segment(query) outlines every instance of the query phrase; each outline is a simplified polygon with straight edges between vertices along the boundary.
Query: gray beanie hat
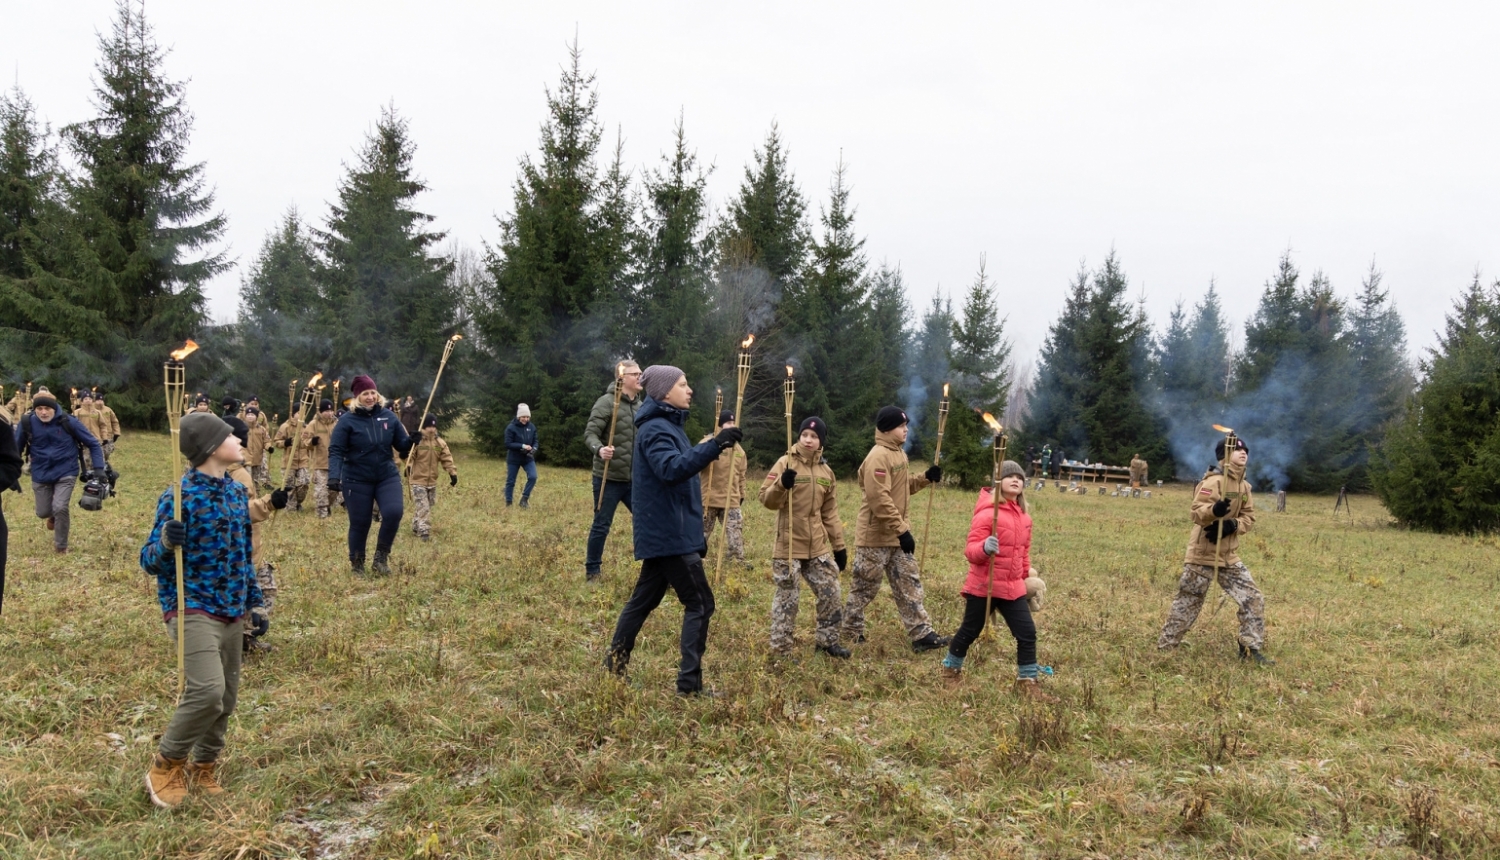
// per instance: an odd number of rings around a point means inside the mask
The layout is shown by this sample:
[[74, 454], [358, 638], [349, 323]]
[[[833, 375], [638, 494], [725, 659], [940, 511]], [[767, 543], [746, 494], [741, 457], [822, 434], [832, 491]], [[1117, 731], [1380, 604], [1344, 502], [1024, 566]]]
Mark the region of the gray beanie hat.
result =
[[1003, 480], [1008, 477], [1013, 476], [1025, 477], [1025, 472], [1020, 464], [1012, 460], [1006, 460], [1001, 464], [999, 479]]
[[660, 401], [669, 393], [678, 380], [685, 375], [679, 368], [672, 366], [659, 364], [646, 368], [642, 373], [640, 381], [647, 395], [655, 400]]
[[209, 413], [194, 413], [185, 414], [180, 421], [179, 449], [182, 454], [187, 457], [191, 465], [196, 468], [206, 461], [209, 457], [232, 433], [230, 425], [220, 418]]

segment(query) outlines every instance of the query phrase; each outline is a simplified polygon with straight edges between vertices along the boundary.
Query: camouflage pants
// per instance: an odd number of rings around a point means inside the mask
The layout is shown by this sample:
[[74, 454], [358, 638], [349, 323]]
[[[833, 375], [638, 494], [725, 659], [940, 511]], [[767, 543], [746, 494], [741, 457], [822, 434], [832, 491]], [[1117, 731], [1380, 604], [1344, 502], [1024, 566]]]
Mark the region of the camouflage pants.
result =
[[431, 508], [435, 502], [436, 486], [428, 487], [412, 485], [413, 515], [412, 522], [414, 533], [420, 537], [424, 537], [430, 534], [430, 516]]
[[[743, 512], [739, 507], [729, 508], [705, 508], [703, 521], [705, 544], [710, 542], [716, 523], [721, 519], [725, 521], [725, 538], [727, 542], [727, 552], [738, 562], [744, 563]], [[795, 616], [795, 602], [792, 611]]]
[[816, 625], [815, 642], [817, 646], [827, 647], [839, 644], [839, 628], [842, 618], [838, 571], [831, 554], [825, 554], [814, 559], [773, 559], [772, 564], [772, 576], [776, 587], [771, 608], [770, 646], [774, 652], [789, 652], [794, 644], [794, 627], [799, 608], [800, 586], [798, 576], [806, 580], [816, 599]]
[[[1259, 650], [1263, 648], [1265, 636], [1264, 609], [1263, 597], [1246, 566], [1241, 562], [1220, 567], [1217, 578], [1220, 586], [1238, 606], [1239, 632], [1238, 641], [1245, 646]], [[1179, 588], [1159, 637], [1158, 648], [1166, 649], [1177, 646], [1194, 623], [1199, 614], [1214, 576], [1214, 570], [1211, 565], [1184, 564], [1179, 584]]]
[[330, 502], [328, 488], [328, 469], [315, 469], [313, 473], [313, 494], [317, 517], [326, 518], [330, 516]]
[[276, 600], [277, 588], [274, 565], [270, 563], [263, 563], [256, 569], [256, 578], [264, 600], [264, 608], [268, 614], [273, 608]]
[[107, 464], [116, 448], [115, 441], [102, 441], [101, 443], [102, 453]]
[[860, 547], [856, 551], [852, 569], [852, 582], [843, 614], [842, 628], [844, 639], [856, 642], [865, 632], [864, 610], [879, 592], [882, 573], [889, 582], [899, 617], [910, 639], [915, 641], [933, 632], [924, 604], [924, 593], [915, 556], [906, 554], [898, 547]]
[[271, 485], [270, 472], [269, 467], [264, 462], [260, 465], [251, 467], [252, 482], [256, 485], [257, 493], [259, 492], [259, 488]]
[[287, 509], [294, 511], [300, 510], [308, 495], [309, 475], [309, 470], [305, 468], [295, 469], [292, 475], [292, 491], [289, 496]]

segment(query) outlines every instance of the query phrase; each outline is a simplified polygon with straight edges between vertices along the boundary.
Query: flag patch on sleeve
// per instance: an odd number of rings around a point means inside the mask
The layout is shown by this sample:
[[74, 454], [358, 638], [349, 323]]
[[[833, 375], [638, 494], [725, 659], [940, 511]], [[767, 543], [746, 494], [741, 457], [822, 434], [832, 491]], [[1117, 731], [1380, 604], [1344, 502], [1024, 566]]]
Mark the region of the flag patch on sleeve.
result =
[[886, 476], [886, 471], [877, 469], [878, 470], [874, 470], [874, 475], [880, 477]]

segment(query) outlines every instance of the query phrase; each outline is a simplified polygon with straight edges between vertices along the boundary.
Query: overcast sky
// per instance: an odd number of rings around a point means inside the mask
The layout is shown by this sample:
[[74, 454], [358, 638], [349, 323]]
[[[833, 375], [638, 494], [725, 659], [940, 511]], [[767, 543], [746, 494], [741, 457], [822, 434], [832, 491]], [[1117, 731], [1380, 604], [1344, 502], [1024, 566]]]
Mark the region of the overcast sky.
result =
[[[870, 259], [900, 265], [918, 310], [940, 289], [959, 298], [985, 255], [1021, 359], [1034, 355], [1081, 261], [1095, 266], [1113, 247], [1158, 327], [1179, 297], [1194, 302], [1216, 278], [1232, 319], [1241, 325], [1288, 247], [1306, 276], [1320, 268], [1349, 296], [1374, 259], [1406, 320], [1414, 350], [1429, 345], [1454, 297], [1479, 269], [1488, 282], [1500, 274], [1500, 117], [1494, 47], [1500, 28], [1500, 4], [1490, 3], [754, 3], [257, 2], [236, 4], [151, 0], [145, 9], [196, 117], [191, 156], [206, 162], [239, 267], [208, 287], [215, 318], [233, 317], [241, 272], [289, 205], [321, 222], [346, 164], [387, 103], [410, 121], [418, 171], [432, 189], [419, 202], [456, 241], [472, 246], [497, 237], [496, 216], [509, 211], [519, 158], [536, 147], [546, 86], [554, 84], [576, 30], [586, 68], [597, 73], [601, 120], [624, 135], [627, 162], [638, 169], [657, 163], [681, 111], [690, 143], [708, 165], [716, 208], [734, 193], [754, 148], [778, 122], [797, 176], [815, 211], [842, 152]], [[97, 33], [109, 30], [113, 0], [4, 1], [0, 57], [53, 127], [88, 118]]]

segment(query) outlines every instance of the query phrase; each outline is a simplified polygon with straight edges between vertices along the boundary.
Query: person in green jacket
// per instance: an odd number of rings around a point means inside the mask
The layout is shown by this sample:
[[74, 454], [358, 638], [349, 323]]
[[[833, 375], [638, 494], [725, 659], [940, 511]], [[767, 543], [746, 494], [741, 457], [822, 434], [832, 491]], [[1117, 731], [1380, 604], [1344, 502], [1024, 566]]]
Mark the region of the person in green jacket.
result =
[[[587, 582], [596, 582], [600, 577], [604, 547], [611, 528], [617, 506], [622, 503], [631, 512], [631, 481], [636, 412], [640, 406], [641, 370], [637, 362], [626, 360], [619, 365], [620, 377], [608, 387], [593, 406], [585, 429], [585, 443], [593, 454], [592, 483], [595, 514], [588, 537], [585, 570]], [[612, 409], [614, 426], [611, 438]], [[617, 385], [620, 397], [616, 401]]]

